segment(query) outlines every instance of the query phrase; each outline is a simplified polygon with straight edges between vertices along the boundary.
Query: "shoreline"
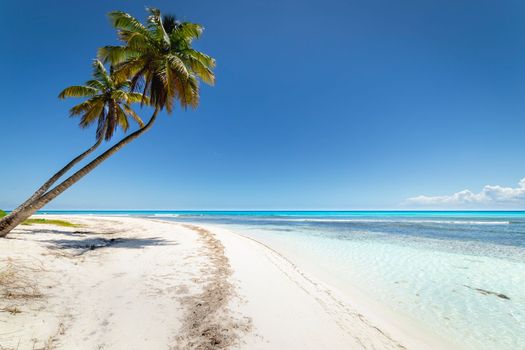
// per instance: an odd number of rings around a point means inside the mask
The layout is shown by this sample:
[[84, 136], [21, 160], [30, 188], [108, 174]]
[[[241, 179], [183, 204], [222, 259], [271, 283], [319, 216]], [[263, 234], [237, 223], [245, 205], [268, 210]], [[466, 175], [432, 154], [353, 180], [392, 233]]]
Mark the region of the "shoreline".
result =
[[[227, 246], [239, 247], [229, 240], [245, 240], [241, 247], [251, 252], [256, 251], [262, 255], [276, 267], [275, 274], [283, 274], [295, 284], [297, 288], [310, 296], [322, 308], [318, 312], [329, 314], [331, 321], [337, 323], [338, 327], [343, 330], [344, 336], [354, 339], [351, 348], [362, 349], [437, 349], [458, 350], [463, 348], [433, 333], [432, 331], [406, 315], [402, 315], [373, 300], [357, 287], [343, 290], [336, 287], [327, 280], [323, 275], [321, 270], [312, 269], [301, 261], [268, 244], [233, 230], [212, 224], [193, 223], [214, 232]], [[253, 277], [252, 268], [247, 268], [239, 280], [247, 284], [257, 283]], [[230, 256], [238, 259], [242, 252], [232, 249]], [[306, 303], [313, 309], [317, 306]]]
[[34, 297], [12, 298], [0, 314], [0, 348], [32, 349], [35, 345], [43, 348], [112, 349], [154, 348], [179, 349], [201, 348], [206, 349], [320, 349], [451, 349], [451, 345], [429, 336], [414, 325], [393, 323], [392, 318], [354, 294], [351, 298], [309, 275], [285, 256], [259, 241], [213, 225], [167, 221], [160, 219], [103, 216], [53, 215], [83, 225], [81, 229], [42, 225], [17, 228], [9, 239], [0, 241], [0, 273], [25, 275], [20, 279], [33, 283]]

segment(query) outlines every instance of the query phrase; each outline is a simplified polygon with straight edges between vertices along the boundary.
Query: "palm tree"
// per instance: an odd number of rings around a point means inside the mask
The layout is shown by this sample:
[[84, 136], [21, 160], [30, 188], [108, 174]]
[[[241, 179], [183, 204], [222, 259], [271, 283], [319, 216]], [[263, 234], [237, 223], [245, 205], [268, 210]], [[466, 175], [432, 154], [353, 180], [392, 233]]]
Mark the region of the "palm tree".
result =
[[165, 108], [171, 114], [175, 100], [184, 108], [189, 106], [196, 107], [199, 102], [199, 89], [198, 78], [208, 84], [213, 85], [215, 80], [212, 70], [215, 66], [215, 60], [209, 56], [192, 48], [192, 41], [200, 37], [204, 28], [198, 24], [187, 22], [180, 22], [170, 15], [162, 17], [160, 11], [154, 8], [148, 8], [150, 15], [145, 26], [129, 14], [122, 12], [111, 12], [109, 16], [112, 23], [118, 30], [119, 38], [126, 44], [121, 46], [105, 46], [99, 50], [99, 57], [106, 62], [113, 64], [116, 68], [116, 74], [131, 78], [132, 88], [136, 89], [142, 85], [144, 94], [150, 96], [152, 104], [161, 109]]
[[[108, 15], [124, 45], [118, 46], [107, 46], [99, 49], [99, 57], [105, 62], [111, 63], [114, 68], [112, 74], [114, 82], [123, 82], [130, 78], [129, 86], [133, 91], [142, 90], [140, 100], [141, 104], [150, 103], [155, 109], [149, 121], [139, 129], [127, 136], [55, 187], [44, 193], [13, 215], [9, 215], [0, 221], [0, 237], [4, 236], [20, 223], [66, 190], [123, 147], [150, 129], [154, 123], [159, 112], [165, 108], [169, 114], [177, 102], [184, 108], [197, 106], [199, 102], [199, 79], [211, 85], [215, 82], [212, 70], [215, 65], [214, 59], [192, 48], [192, 41], [200, 36], [203, 30], [202, 26], [188, 22], [179, 22], [172, 16], [162, 16], [159, 10], [151, 8], [145, 25], [127, 13], [121, 12], [113, 12]], [[82, 116], [81, 125], [83, 120], [93, 123], [97, 117], [79, 109]], [[103, 129], [110, 126], [108, 121], [104, 125], [99, 134], [107, 135], [108, 130]], [[74, 87], [71, 91], [72, 96], [78, 91]], [[113, 115], [119, 115], [118, 111]]]
[[97, 127], [96, 136], [98, 141], [104, 139], [108, 142], [112, 137], [118, 126], [125, 132], [129, 129], [129, 117], [133, 119], [141, 127], [145, 126], [140, 117], [135, 113], [131, 107], [131, 103], [149, 103], [149, 99], [140, 93], [130, 91], [131, 81], [124, 79], [119, 79], [114, 72], [109, 74], [101, 61], [97, 59], [93, 63], [93, 74], [94, 79], [88, 81], [82, 86], [71, 86], [63, 90], [58, 97], [62, 99], [69, 97], [85, 97], [89, 99], [75, 106], [70, 109], [70, 116], [82, 116], [79, 125], [82, 128], [86, 128], [97, 122]]
[[129, 127], [128, 116], [133, 119], [142, 127], [143, 123], [139, 116], [132, 109], [130, 104], [144, 101], [148, 104], [149, 100], [139, 93], [129, 91], [130, 85], [130, 80], [119, 80], [114, 74], [110, 75], [100, 60], [93, 60], [93, 79], [88, 81], [82, 86], [71, 86], [65, 89], [59, 94], [59, 98], [63, 99], [67, 97], [88, 97], [88, 99], [70, 109], [70, 116], [76, 116], [81, 115], [80, 126], [85, 129], [97, 121], [96, 138], [95, 144], [75, 158], [51, 177], [23, 203], [10, 213], [2, 222], [7, 222], [30, 205], [47, 191], [53, 184], [73, 167], [91, 153], [97, 149], [103, 140], [109, 141], [112, 137], [115, 130], [119, 125], [125, 133]]

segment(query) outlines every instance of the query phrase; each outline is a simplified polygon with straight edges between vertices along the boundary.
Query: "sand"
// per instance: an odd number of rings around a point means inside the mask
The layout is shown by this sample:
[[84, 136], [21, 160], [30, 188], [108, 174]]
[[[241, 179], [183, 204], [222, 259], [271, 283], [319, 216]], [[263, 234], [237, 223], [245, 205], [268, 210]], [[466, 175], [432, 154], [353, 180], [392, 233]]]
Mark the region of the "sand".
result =
[[447, 348], [434, 339], [410, 332], [410, 327], [391, 321], [359, 299], [349, 300], [332, 288], [310, 276], [272, 248], [219, 227], [127, 217], [63, 216], [59, 218], [83, 225], [77, 228], [67, 228], [48, 225], [21, 226], [0, 243], [0, 349], [419, 349]]

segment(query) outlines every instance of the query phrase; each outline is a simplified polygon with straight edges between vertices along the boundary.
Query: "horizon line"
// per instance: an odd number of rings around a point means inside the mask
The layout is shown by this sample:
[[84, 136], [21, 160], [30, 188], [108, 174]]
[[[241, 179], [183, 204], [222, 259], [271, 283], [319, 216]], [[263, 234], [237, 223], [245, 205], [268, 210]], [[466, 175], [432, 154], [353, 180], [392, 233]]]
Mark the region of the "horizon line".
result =
[[[143, 211], [172, 212], [525, 212], [525, 209], [406, 209], [402, 210], [398, 209], [51, 209], [47, 210], [39, 210], [38, 212], [76, 211], [80, 212], [85, 211], [96, 211], [101, 212], [108, 211], [118, 211], [139, 212]], [[7, 213], [13, 210], [6, 210]]]

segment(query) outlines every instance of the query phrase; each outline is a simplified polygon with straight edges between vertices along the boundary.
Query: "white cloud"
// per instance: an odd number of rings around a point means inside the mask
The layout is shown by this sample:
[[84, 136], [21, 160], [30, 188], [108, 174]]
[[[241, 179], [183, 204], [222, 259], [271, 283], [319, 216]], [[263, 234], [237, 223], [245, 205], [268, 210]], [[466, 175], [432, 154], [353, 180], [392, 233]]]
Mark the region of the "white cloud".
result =
[[510, 187], [504, 187], [497, 185], [486, 185], [479, 193], [475, 193], [467, 189], [455, 193], [451, 195], [435, 196], [428, 196], [422, 195], [409, 198], [402, 204], [409, 205], [432, 207], [495, 207], [525, 205], [525, 177], [519, 181], [518, 186], [514, 188]]

